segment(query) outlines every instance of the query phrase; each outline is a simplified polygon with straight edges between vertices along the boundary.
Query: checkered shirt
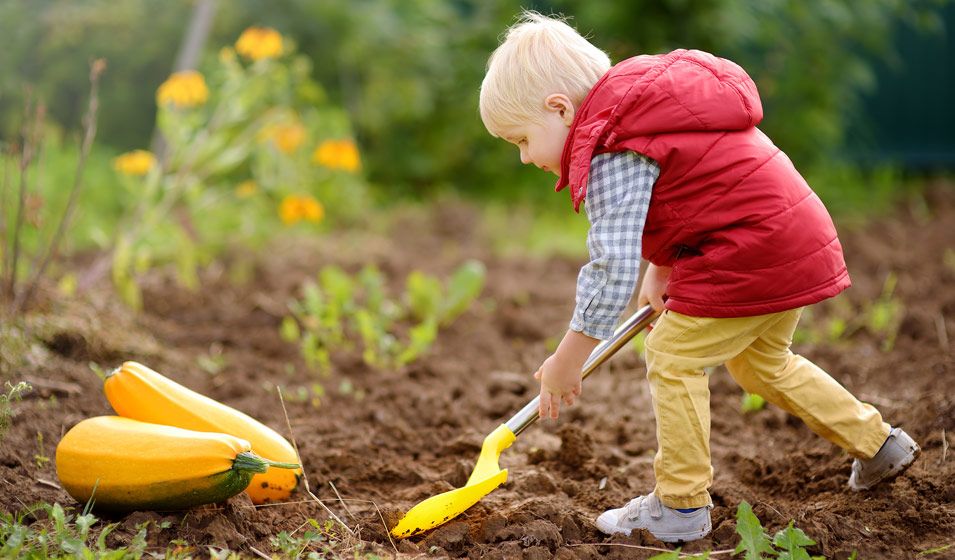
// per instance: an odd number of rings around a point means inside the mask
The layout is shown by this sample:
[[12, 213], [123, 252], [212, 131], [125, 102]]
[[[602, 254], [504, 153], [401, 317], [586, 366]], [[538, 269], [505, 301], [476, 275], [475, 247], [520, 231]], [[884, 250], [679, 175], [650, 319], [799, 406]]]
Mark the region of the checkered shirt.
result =
[[640, 269], [642, 236], [653, 186], [659, 175], [659, 167], [653, 160], [634, 152], [628, 151], [598, 155], [592, 159], [584, 208], [591, 226], [586, 240], [591, 260], [579, 272], [576, 293], [576, 305], [570, 325], [571, 329], [594, 338], [605, 340], [610, 338], [637, 285]]

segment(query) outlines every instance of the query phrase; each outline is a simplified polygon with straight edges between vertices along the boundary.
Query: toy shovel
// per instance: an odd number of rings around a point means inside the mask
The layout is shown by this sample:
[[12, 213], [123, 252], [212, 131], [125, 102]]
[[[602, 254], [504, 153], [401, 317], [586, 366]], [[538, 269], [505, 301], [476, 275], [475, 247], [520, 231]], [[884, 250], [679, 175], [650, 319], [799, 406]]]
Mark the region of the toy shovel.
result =
[[[390, 533], [397, 538], [407, 538], [441, 525], [458, 516], [506, 481], [508, 472], [497, 465], [502, 451], [510, 446], [520, 434], [538, 419], [539, 399], [538, 395], [506, 422], [499, 426], [484, 439], [478, 461], [465, 486], [429, 498], [416, 505], [403, 516]], [[617, 329], [611, 338], [598, 344], [582, 368], [582, 380], [606, 361], [639, 332], [646, 328], [657, 315], [649, 305], [639, 310]]]

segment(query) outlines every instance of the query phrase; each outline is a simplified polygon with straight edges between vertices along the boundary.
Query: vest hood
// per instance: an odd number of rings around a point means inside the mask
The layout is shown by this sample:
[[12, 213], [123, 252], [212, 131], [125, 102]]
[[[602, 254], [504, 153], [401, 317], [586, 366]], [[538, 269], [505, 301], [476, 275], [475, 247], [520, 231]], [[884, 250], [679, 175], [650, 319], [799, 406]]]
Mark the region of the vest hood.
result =
[[628, 59], [616, 65], [596, 83], [578, 109], [563, 150], [560, 177], [556, 185], [557, 192], [570, 185], [575, 210], [579, 212], [579, 205], [585, 196], [590, 160], [606, 146], [633, 137], [685, 132], [712, 132], [745, 130], [756, 126], [762, 120], [763, 110], [755, 84], [745, 71], [733, 62], [697, 50], [677, 50], [664, 55], [642, 55]]

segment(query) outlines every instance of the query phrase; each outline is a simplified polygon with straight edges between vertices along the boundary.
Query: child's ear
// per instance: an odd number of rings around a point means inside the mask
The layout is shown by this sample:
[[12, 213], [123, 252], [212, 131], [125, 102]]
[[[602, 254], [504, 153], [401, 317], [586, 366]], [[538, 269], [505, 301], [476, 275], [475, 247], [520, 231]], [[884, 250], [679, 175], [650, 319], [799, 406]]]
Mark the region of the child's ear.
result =
[[575, 108], [569, 97], [563, 94], [550, 94], [545, 100], [545, 106], [547, 110], [555, 112], [559, 114], [565, 124], [569, 127], [572, 123], [575, 115]]

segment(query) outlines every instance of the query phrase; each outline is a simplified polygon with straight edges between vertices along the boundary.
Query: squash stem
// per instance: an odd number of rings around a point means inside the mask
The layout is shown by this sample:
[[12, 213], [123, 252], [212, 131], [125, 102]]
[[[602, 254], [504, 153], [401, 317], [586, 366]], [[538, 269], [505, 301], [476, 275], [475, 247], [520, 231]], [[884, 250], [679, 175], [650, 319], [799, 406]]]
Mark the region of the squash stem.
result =
[[263, 473], [267, 472], [269, 465], [264, 459], [250, 452], [240, 452], [233, 461], [233, 469], [240, 471], [250, 471], [258, 473]]
[[297, 463], [274, 462], [263, 458], [262, 460], [270, 467], [282, 468], [287, 469], [297, 469], [301, 467], [301, 465]]

